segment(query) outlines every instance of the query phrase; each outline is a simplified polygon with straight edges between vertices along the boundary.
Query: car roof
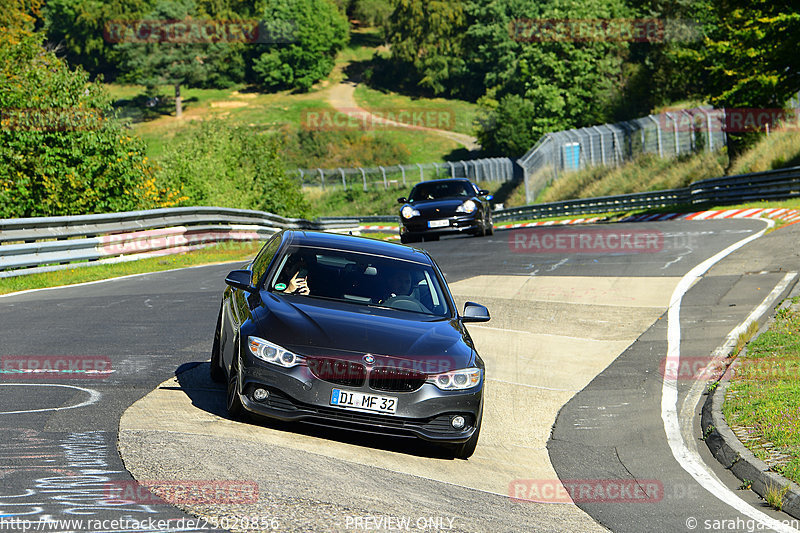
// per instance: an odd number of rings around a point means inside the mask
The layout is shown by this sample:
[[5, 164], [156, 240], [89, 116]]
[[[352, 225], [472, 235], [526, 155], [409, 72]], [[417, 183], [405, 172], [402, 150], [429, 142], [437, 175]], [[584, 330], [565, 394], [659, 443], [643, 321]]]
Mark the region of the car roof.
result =
[[468, 183], [472, 184], [471, 180], [464, 178], [443, 178], [445, 179], [427, 180], [423, 181], [416, 184], [415, 185], [429, 184], [433, 183], [454, 182], [459, 182]]
[[316, 248], [327, 248], [339, 250], [344, 250], [390, 257], [429, 264], [432, 262], [429, 255], [425, 251], [407, 246], [358, 236], [329, 233], [315, 231], [295, 230], [286, 230], [287, 240], [291, 246], [306, 246]]

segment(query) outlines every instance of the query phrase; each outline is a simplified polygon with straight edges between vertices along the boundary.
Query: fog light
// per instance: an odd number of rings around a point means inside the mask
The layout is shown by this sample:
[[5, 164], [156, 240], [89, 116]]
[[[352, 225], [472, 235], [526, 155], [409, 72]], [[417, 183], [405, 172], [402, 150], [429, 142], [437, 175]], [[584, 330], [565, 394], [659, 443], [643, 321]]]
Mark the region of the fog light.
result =
[[253, 396], [255, 400], [260, 402], [266, 400], [269, 396], [269, 391], [266, 390], [261, 388], [256, 388], [253, 393]]
[[459, 416], [454, 416], [451, 421], [451, 424], [454, 429], [459, 430], [463, 429], [465, 425], [465, 419], [463, 416], [457, 415]]

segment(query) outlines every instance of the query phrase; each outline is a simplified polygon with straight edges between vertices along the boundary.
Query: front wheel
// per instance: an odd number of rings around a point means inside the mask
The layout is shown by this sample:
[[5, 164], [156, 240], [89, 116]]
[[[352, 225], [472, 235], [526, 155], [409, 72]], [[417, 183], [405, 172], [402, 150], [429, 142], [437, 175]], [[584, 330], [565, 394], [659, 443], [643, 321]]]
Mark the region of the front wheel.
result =
[[225, 382], [225, 374], [221, 366], [221, 342], [220, 344], [221, 332], [222, 310], [221, 308], [217, 321], [213, 344], [212, 347], [210, 365], [210, 377], [213, 382], [217, 383], [221, 383]]
[[227, 410], [230, 418], [234, 419], [240, 416], [243, 411], [243, 407], [239, 393], [239, 355], [237, 349], [230, 371], [227, 384]]

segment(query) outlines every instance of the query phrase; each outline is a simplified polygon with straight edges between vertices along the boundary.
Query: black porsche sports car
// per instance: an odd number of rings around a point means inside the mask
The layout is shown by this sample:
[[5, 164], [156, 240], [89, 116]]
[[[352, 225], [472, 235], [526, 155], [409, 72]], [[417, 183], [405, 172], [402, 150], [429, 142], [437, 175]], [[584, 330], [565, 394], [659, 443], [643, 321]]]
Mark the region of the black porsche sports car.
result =
[[232, 417], [244, 411], [288, 421], [300, 421], [397, 436], [414, 436], [449, 446], [456, 457], [469, 458], [477, 443], [483, 410], [484, 366], [463, 323], [488, 321], [488, 309], [472, 302], [466, 303], [463, 314], [459, 314], [439, 267], [425, 250], [359, 237], [289, 230], [273, 235], [246, 269], [232, 271], [228, 276], [215, 332], [210, 367], [212, 380], [227, 383], [227, 410]]
[[400, 211], [400, 236], [403, 243], [416, 242], [420, 240], [437, 240], [441, 235], [452, 234], [469, 234], [477, 236], [493, 235], [493, 227], [490, 201], [494, 198], [487, 191], [479, 188], [467, 179], [452, 178], [420, 182], [413, 187], [408, 198], [398, 198], [398, 203], [404, 204]]

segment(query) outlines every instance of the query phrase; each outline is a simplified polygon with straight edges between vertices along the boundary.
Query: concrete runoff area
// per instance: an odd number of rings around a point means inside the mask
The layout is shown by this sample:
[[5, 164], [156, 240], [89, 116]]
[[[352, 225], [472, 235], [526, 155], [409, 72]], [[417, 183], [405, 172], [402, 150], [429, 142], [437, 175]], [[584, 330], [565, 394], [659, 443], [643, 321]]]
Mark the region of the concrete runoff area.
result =
[[[560, 408], [624, 351], [664, 313], [679, 277], [495, 276], [472, 277], [449, 285], [460, 307], [472, 300], [489, 306], [493, 321], [467, 326], [487, 367], [483, 424], [477, 450], [468, 461], [454, 460], [428, 446], [384, 444], [387, 438], [341, 436], [338, 430], [303, 429], [309, 426], [235, 421], [225, 418], [223, 389], [207, 380], [208, 365], [200, 365], [169, 380], [131, 406], [120, 420], [119, 449], [127, 469], [138, 480], [255, 479], [261, 488], [259, 503], [233, 506], [178, 505], [197, 516], [265, 513], [281, 518], [284, 526], [339, 530], [346, 527], [345, 517], [331, 509], [335, 507], [355, 513], [389, 514], [410, 513], [409, 509], [430, 513], [424, 495], [428, 489], [434, 495], [446, 490], [457, 506], [461, 487], [477, 498], [493, 498], [494, 504], [472, 509], [462, 503], [453, 513], [473, 518], [457, 523], [456, 530], [484, 530], [491, 524], [498, 530], [511, 530], [526, 523], [545, 531], [604, 529], [573, 504], [511, 503], [508, 489], [516, 479], [558, 480], [545, 447]], [[316, 503], [308, 516], [281, 516], [280, 497], [288, 498], [292, 487]], [[379, 491], [338, 491], [331, 488], [368, 478], [392, 484]]]

